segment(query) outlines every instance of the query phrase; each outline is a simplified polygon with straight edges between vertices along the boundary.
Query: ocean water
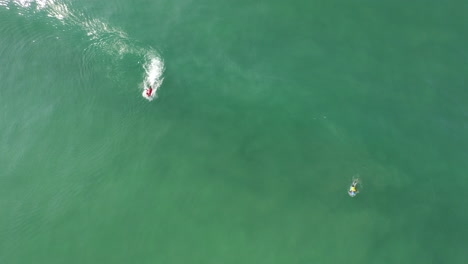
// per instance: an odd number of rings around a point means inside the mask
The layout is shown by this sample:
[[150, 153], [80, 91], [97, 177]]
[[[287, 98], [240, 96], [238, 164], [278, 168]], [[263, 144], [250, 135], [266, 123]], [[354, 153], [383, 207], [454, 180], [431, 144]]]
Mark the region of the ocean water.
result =
[[[455, 263], [468, 263], [468, 213], [466, 205], [468, 145], [468, 33], [468, 1], [308, 1], [122, 0], [108, 1], [30, 0], [0, 0], [0, 263], [165, 263], [235, 264], [312, 263]], [[353, 178], [361, 179], [358, 197], [350, 198], [346, 192]], [[151, 102], [141, 96], [144, 86], [157, 88], [157, 98]]]

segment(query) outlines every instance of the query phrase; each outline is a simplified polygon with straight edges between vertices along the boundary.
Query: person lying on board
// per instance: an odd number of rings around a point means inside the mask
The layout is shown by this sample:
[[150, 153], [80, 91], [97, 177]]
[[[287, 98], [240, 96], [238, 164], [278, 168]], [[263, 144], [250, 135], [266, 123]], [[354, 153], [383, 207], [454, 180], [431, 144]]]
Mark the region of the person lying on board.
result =
[[356, 196], [359, 192], [356, 188], [357, 184], [358, 184], [358, 180], [357, 179], [352, 181], [354, 182], [352, 183], [348, 192], [348, 194], [352, 197]]
[[153, 90], [151, 86], [150, 87], [146, 89], [146, 94], [147, 96], [151, 96]]

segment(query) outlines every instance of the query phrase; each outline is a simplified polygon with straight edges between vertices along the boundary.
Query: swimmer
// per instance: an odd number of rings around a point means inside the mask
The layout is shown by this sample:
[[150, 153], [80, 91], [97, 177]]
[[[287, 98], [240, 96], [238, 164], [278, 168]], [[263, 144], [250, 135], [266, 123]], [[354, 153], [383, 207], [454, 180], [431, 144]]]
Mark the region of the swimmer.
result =
[[153, 90], [151, 86], [150, 87], [146, 89], [146, 94], [148, 97], [151, 96]]
[[348, 193], [351, 197], [355, 197], [359, 192], [356, 188], [357, 185], [359, 180], [358, 179], [354, 179], [352, 183], [348, 192]]

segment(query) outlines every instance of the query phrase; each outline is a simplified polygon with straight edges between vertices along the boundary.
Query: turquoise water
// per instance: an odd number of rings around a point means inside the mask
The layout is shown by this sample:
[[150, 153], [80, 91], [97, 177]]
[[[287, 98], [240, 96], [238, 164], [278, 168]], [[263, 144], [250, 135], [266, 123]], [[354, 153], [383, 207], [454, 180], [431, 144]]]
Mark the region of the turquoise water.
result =
[[[466, 263], [468, 213], [465, 209], [468, 133], [467, 47], [468, 4], [464, 1], [436, 2], [376, 1], [182, 1], [78, 1], [0, 0], [0, 263], [361, 263]], [[360, 193], [355, 199], [345, 194], [353, 177], [361, 178]], [[149, 102], [140, 95], [147, 85], [157, 87], [158, 98]]]

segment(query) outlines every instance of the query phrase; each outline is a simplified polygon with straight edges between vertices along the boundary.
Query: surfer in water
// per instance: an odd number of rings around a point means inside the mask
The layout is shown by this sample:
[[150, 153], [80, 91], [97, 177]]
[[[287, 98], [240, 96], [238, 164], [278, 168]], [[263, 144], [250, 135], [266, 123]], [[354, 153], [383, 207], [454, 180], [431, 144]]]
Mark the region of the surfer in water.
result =
[[151, 86], [150, 87], [146, 89], [146, 94], [149, 98], [152, 94], [153, 90]]
[[359, 192], [356, 188], [357, 185], [359, 181], [358, 179], [354, 179], [352, 183], [348, 192], [348, 193], [351, 197], [355, 197]]

